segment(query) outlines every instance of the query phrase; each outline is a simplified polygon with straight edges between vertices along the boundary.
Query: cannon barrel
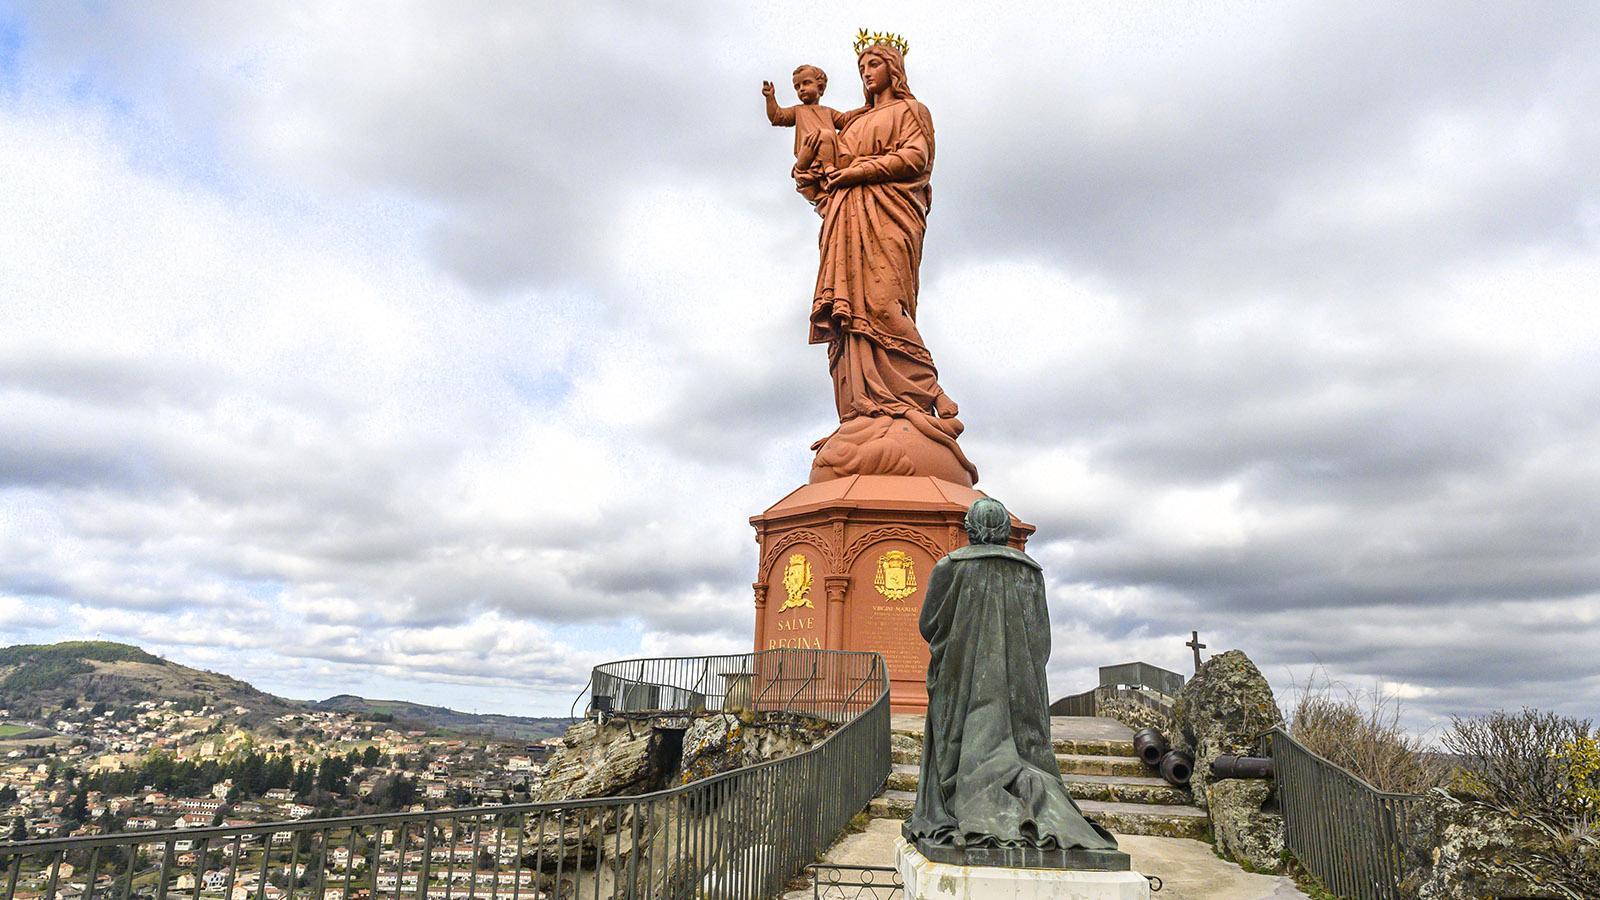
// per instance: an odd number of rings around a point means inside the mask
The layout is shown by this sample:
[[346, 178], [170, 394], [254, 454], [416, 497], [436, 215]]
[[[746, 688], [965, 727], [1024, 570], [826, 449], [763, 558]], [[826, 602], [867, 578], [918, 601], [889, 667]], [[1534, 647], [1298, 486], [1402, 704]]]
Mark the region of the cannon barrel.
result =
[[1160, 761], [1159, 770], [1162, 778], [1175, 787], [1187, 787], [1192, 774], [1194, 759], [1189, 752], [1177, 750], [1172, 750], [1164, 754]]
[[1210, 769], [1213, 776], [1218, 779], [1265, 779], [1274, 777], [1273, 760], [1269, 757], [1260, 757], [1229, 755], [1222, 755], [1210, 762]]
[[1136, 754], [1146, 766], [1157, 767], [1162, 757], [1166, 755], [1170, 748], [1168, 741], [1156, 728], [1151, 727], [1140, 730], [1133, 737], [1133, 748]]

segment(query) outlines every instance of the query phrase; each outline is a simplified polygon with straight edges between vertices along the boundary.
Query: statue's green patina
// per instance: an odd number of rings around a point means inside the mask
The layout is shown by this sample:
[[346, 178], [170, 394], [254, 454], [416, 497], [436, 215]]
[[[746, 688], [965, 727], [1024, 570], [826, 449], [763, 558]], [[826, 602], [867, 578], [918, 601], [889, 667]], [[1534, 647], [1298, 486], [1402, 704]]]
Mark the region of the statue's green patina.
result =
[[1125, 870], [1129, 864], [1111, 834], [1085, 818], [1062, 782], [1051, 739], [1045, 666], [1050, 652], [1050, 627], [1041, 566], [1026, 554], [1005, 545], [1011, 530], [1009, 513], [999, 501], [984, 497], [973, 504], [964, 521], [971, 543], [940, 560], [930, 574], [919, 626], [932, 651], [927, 680], [929, 699], [917, 800], [913, 814], [903, 828], [904, 838], [930, 859], [966, 864]]

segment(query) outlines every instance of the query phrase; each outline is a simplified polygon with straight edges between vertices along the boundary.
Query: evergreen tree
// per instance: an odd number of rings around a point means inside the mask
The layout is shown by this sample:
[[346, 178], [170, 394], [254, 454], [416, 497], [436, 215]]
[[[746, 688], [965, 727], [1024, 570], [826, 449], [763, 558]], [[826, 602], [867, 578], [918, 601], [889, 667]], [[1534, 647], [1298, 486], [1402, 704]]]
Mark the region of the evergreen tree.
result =
[[10, 841], [24, 841], [28, 839], [28, 831], [24, 817], [18, 816], [14, 820], [10, 836]]
[[81, 781], [73, 797], [64, 812], [64, 817], [80, 824], [88, 820], [87, 797], [87, 784]]
[[316, 785], [315, 772], [312, 766], [308, 763], [304, 763], [294, 769], [294, 774], [292, 787], [297, 794], [309, 794]]

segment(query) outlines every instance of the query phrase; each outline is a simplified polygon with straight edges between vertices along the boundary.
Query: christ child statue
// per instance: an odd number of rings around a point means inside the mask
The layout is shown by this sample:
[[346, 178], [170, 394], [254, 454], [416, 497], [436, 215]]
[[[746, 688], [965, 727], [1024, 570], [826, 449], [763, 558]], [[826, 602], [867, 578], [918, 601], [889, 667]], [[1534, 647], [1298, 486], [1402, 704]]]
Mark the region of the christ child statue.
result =
[[836, 141], [837, 128], [841, 125], [844, 113], [818, 103], [827, 86], [827, 76], [820, 68], [809, 64], [800, 66], [793, 72], [793, 85], [800, 103], [786, 108], [777, 106], [774, 87], [771, 81], [763, 81], [762, 92], [766, 99], [766, 115], [773, 126], [795, 127], [795, 165], [792, 171], [799, 192], [814, 204], [825, 195], [820, 185], [827, 171], [840, 166]]

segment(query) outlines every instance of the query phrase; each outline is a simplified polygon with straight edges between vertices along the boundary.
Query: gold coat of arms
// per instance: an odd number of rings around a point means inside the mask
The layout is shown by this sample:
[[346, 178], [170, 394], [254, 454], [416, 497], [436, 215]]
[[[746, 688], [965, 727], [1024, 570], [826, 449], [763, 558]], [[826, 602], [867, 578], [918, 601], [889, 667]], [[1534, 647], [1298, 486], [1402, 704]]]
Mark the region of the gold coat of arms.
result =
[[890, 600], [902, 600], [912, 595], [917, 587], [914, 568], [914, 562], [911, 556], [903, 551], [895, 550], [886, 553], [879, 558], [874, 584], [877, 591]]
[[814, 608], [814, 604], [806, 597], [813, 582], [812, 572], [808, 559], [802, 554], [797, 553], [790, 556], [784, 570], [782, 581], [788, 599], [779, 607], [779, 612], [792, 608], [807, 607]]

